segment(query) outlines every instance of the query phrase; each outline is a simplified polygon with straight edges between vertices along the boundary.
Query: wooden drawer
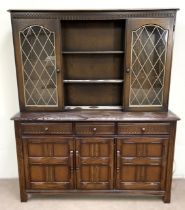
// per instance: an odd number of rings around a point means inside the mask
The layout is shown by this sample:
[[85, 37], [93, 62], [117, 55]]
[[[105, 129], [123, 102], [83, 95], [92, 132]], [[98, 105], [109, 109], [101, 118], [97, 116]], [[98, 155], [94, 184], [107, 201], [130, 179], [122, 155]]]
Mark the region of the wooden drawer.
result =
[[76, 126], [76, 134], [85, 135], [93, 135], [100, 134], [107, 135], [105, 134], [111, 135], [109, 134], [114, 134], [114, 123], [77, 123]]
[[151, 134], [169, 134], [170, 132], [170, 124], [168, 123], [132, 123], [128, 124], [126, 123], [118, 123], [118, 134]]
[[72, 123], [22, 123], [21, 128], [22, 130], [22, 134], [72, 134]]

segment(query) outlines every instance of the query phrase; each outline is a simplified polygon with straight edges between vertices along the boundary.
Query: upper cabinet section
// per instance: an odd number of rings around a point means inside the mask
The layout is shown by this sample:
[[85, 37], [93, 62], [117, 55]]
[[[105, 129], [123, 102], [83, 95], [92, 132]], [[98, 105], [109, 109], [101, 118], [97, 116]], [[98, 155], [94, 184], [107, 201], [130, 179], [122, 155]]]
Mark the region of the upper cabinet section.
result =
[[173, 41], [173, 34], [175, 22], [176, 9], [165, 9], [163, 10], [146, 10], [84, 11], [16, 11], [12, 10], [11, 13], [15, 54], [20, 106], [21, 111], [61, 111], [73, 109], [78, 110], [86, 109], [95, 110], [100, 109], [104, 110], [157, 111], [166, 111], [168, 107]]
[[125, 80], [125, 108], [128, 110], [166, 110], [168, 106], [169, 85], [170, 75], [172, 46], [172, 42], [173, 28], [174, 23], [173, 19], [133, 19], [127, 21], [127, 28], [126, 32], [127, 42], [126, 63]]
[[20, 105], [23, 110], [58, 110], [61, 105], [61, 100], [60, 93], [61, 89], [60, 66], [60, 54], [57, 50], [57, 41], [59, 44], [59, 37], [58, 33], [59, 29], [56, 21], [32, 20], [13, 20], [15, 49], [20, 49], [15, 52], [16, 56], [17, 70], [18, 81], [20, 101]]

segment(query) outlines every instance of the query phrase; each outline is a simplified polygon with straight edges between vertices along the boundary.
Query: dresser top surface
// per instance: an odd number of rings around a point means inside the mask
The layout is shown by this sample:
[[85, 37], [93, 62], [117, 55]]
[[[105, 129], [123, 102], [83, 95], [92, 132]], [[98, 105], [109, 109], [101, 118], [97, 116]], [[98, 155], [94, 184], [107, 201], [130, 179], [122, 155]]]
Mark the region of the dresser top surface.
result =
[[180, 9], [176, 8], [143, 8], [144, 9], [140, 8], [136, 9], [121, 9], [107, 10], [103, 9], [97, 10], [93, 9], [89, 10], [90, 9], [78, 10], [57, 10], [37, 9], [33, 10], [21, 9], [11, 9], [7, 11], [11, 13], [11, 17], [17, 19], [17, 18], [21, 18], [25, 19], [26, 18], [31, 19], [35, 18], [50, 19], [71, 20], [108, 20], [112, 19], [119, 20], [117, 19], [136, 18], [144, 18], [148, 17], [161, 18], [169, 18], [169, 17], [173, 18], [176, 16], [176, 12]]
[[179, 10], [179, 8], [137, 8], [131, 9], [127, 8], [129, 9], [116, 9], [112, 10], [108, 9], [89, 9], [73, 10], [64, 10], [52, 9], [54, 10], [46, 9], [36, 9], [32, 10], [26, 9], [10, 9], [7, 11], [12, 12], [126, 12], [139, 11], [137, 12], [142, 11], [140, 12], [145, 11], [164, 11]]
[[55, 112], [20, 112], [16, 114], [16, 115], [12, 117], [12, 120], [19, 121], [126, 121], [150, 121], [175, 121], [179, 120], [179, 117], [178, 117], [173, 113], [171, 111], [167, 112], [133, 112], [111, 111], [88, 111], [82, 110], [84, 111], [77, 111]]

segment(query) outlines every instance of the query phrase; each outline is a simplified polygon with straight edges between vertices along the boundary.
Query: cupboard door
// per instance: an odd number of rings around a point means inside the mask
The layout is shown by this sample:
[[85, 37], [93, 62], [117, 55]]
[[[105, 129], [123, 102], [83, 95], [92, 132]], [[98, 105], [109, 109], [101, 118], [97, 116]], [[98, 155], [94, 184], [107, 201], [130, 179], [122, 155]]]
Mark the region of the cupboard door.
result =
[[132, 19], [127, 20], [126, 29], [126, 40], [127, 44], [126, 51], [125, 90], [124, 94], [125, 98], [125, 110], [167, 110], [168, 106], [169, 84], [170, 80], [171, 58], [172, 54], [173, 32], [173, 28], [174, 20], [169, 18], [167, 19], [163, 18], [163, 19], [158, 18], [158, 19]]
[[65, 137], [63, 138], [53, 138], [45, 137], [41, 138], [37, 137], [38, 138], [27, 138], [23, 139], [24, 149], [25, 164], [26, 170], [25, 169], [26, 177], [26, 183], [27, 189], [73, 189], [74, 185], [73, 179], [73, 163], [74, 159], [73, 154], [73, 139]]
[[62, 97], [62, 82], [60, 70], [61, 66], [61, 58], [60, 53], [61, 49], [60, 32], [60, 26], [59, 21], [55, 20], [29, 19], [13, 19], [12, 21], [15, 50], [16, 64], [18, 83], [20, 106], [21, 110], [59, 110], [61, 107], [63, 102]]
[[77, 189], [96, 190], [104, 190], [113, 189], [113, 158], [114, 144], [114, 140], [111, 138], [94, 138], [88, 137], [90, 138], [80, 138], [76, 139], [76, 162], [77, 184]]
[[116, 167], [117, 171], [116, 186], [117, 189], [128, 190], [164, 190], [165, 185], [166, 162], [167, 156], [168, 138], [164, 137], [126, 137], [117, 139], [117, 163]]

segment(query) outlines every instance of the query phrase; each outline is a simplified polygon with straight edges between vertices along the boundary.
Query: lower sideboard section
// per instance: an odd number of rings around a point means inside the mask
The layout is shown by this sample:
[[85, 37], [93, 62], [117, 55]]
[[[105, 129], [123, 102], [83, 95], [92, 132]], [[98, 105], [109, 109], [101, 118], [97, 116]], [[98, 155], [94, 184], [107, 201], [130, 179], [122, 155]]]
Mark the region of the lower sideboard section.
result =
[[172, 172], [172, 165], [174, 146], [176, 123], [166, 122], [137, 123], [101, 122], [84, 123], [68, 122], [63, 123], [59, 122], [52, 123], [52, 122], [43, 123], [31, 122], [15, 122], [18, 163], [21, 197], [21, 201], [27, 201], [27, 193], [57, 194], [72, 193], [83, 193], [87, 194], [98, 193], [138, 195], [154, 195], [163, 197], [164, 202], [170, 202], [170, 195]]

